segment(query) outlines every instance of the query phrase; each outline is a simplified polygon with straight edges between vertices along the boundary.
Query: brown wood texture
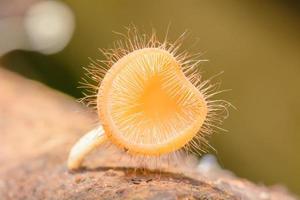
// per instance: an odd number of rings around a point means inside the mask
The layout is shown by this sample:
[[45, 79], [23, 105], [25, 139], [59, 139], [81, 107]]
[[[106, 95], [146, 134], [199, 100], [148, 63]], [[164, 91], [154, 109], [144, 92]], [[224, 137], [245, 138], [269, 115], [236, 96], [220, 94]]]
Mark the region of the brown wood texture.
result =
[[133, 160], [128, 158], [120, 152], [111, 150], [111, 148], [99, 150], [89, 157], [85, 163], [85, 169], [75, 172], [68, 172], [66, 165], [67, 155], [72, 145], [79, 137], [92, 128], [97, 120], [96, 116], [82, 107], [73, 99], [36, 82], [24, 78], [0, 68], [0, 200], [10, 199], [14, 200], [35, 199], [147, 199], [151, 200], [170, 199], [289, 199], [296, 199], [296, 197], [288, 193], [284, 188], [279, 186], [267, 187], [255, 184], [243, 179], [236, 177], [230, 173], [217, 167], [207, 171], [196, 170], [195, 160], [187, 158], [182, 163], [184, 167], [176, 165], [168, 166], [163, 170], [148, 170], [136, 168]]

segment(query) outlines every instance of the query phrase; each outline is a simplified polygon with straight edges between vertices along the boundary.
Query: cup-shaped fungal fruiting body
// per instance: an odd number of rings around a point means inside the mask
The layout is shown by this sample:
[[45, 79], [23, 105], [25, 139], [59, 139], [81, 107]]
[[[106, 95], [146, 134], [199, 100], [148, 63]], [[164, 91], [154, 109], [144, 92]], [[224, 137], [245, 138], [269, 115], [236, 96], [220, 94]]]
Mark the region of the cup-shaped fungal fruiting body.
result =
[[132, 155], [154, 157], [171, 154], [180, 150], [191, 150], [198, 153], [204, 152], [208, 144], [207, 139], [213, 132], [214, 128], [218, 128], [227, 114], [228, 102], [221, 100], [213, 100], [212, 98], [217, 92], [218, 84], [212, 84], [210, 80], [202, 80], [199, 70], [199, 65], [203, 60], [199, 59], [200, 54], [192, 55], [182, 49], [182, 36], [174, 42], [170, 42], [166, 39], [159, 41], [154, 32], [149, 36], [140, 33], [133, 27], [123, 36], [122, 40], [116, 42], [113, 49], [101, 50], [105, 57], [104, 60], [92, 61], [91, 65], [86, 68], [87, 74], [91, 81], [84, 79], [83, 86], [91, 93], [82, 98], [97, 109], [100, 123], [103, 127], [105, 137], [114, 144]]
[[98, 94], [97, 103], [99, 116], [104, 128], [105, 132], [112, 142], [132, 153], [147, 155], [159, 155], [175, 151], [181, 148], [194, 138], [203, 124], [208, 112], [207, 104], [203, 95], [188, 79], [184, 74], [181, 68], [181, 64], [168, 50], [157, 47], [145, 47], [147, 48], [137, 49], [121, 58], [113, 65], [105, 76], [101, 84]]

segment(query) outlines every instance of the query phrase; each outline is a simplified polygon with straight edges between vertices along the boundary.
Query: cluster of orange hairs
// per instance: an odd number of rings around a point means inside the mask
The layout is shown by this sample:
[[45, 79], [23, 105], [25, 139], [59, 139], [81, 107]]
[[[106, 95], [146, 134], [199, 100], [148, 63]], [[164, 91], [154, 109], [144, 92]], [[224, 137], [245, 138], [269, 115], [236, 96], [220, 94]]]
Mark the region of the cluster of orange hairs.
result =
[[[99, 106], [102, 102], [100, 98], [103, 98], [101, 94], [101, 85], [102, 81], [108, 73], [111, 73], [110, 69], [125, 57], [139, 51], [146, 49], [156, 49], [165, 52], [171, 56], [170, 59], [174, 59], [187, 80], [198, 90], [203, 101], [203, 105], [208, 110], [205, 114], [203, 123], [197, 133], [184, 144], [179, 146], [173, 145], [166, 146], [163, 151], [158, 150], [158, 153], [147, 153], [147, 150], [138, 150], [137, 145], [125, 146], [115, 137], [111, 137], [112, 142], [133, 156], [143, 161], [149, 158], [177, 157], [182, 152], [191, 152], [200, 155], [213, 148], [209, 145], [208, 140], [215, 130], [225, 130], [220, 127], [224, 119], [228, 117], [228, 108], [232, 105], [224, 100], [215, 99], [215, 96], [226, 90], [219, 90], [220, 82], [214, 83], [212, 80], [215, 76], [204, 81], [200, 71], [199, 64], [207, 60], [200, 59], [202, 53], [191, 54], [182, 48], [183, 41], [185, 37], [185, 33], [173, 42], [169, 41], [167, 34], [161, 43], [153, 29], [151, 35], [138, 31], [136, 27], [127, 28], [127, 34], [118, 33], [122, 38], [114, 43], [113, 47], [109, 49], [100, 49], [105, 58], [102, 60], [92, 60], [89, 66], [85, 68], [86, 73], [80, 84], [84, 91], [84, 96], [80, 101], [85, 103], [88, 106], [98, 110], [100, 117], [100, 124], [102, 125], [103, 114], [100, 113], [103, 106]], [[155, 134], [164, 134], [164, 136], [158, 137], [157, 141], [152, 139], [145, 141], [138, 137], [143, 137], [141, 128], [147, 129], [145, 125], [139, 125], [140, 118], [132, 120], [128, 119], [123, 119], [119, 123], [120, 130], [133, 131], [127, 127], [139, 127], [138, 132], [131, 134], [127, 143], [141, 142], [140, 146], [147, 146], [150, 140], [153, 143], [160, 143], [163, 138], [171, 137], [173, 135], [185, 134], [184, 132], [174, 133], [176, 127], [182, 128], [185, 124], [172, 127], [167, 126], [160, 130], [155, 132]], [[178, 96], [178, 93], [182, 92], [180, 87], [174, 86], [173, 91], [168, 93], [182, 99], [182, 104], [186, 103], [192, 104], [197, 96], [193, 96], [192, 90], [188, 90], [184, 95]], [[192, 113], [195, 108], [190, 108], [185, 116], [179, 116], [177, 119], [172, 121], [178, 123], [179, 119], [185, 120], [188, 124], [194, 118], [188, 115], [196, 115]], [[177, 74], [170, 75], [171, 72], [162, 80], [167, 82], [168, 85], [177, 83]], [[137, 81], [134, 85], [132, 79], [128, 80], [119, 81], [120, 87], [126, 87], [126, 83], [130, 87], [138, 87]], [[156, 60], [149, 64], [164, 62], [172, 62], [162, 60], [170, 57], [155, 57]], [[105, 132], [109, 132], [109, 136], [114, 134], [107, 123], [103, 124]], [[149, 62], [150, 56], [146, 55], [143, 62]], [[172, 131], [172, 134], [167, 134], [165, 130]], [[122, 101], [121, 97], [115, 97], [118, 101]], [[168, 90], [172, 90], [172, 86], [168, 86]], [[148, 74], [148, 68], [143, 71]], [[133, 67], [139, 67], [140, 63]], [[140, 76], [134, 79], [141, 79]], [[132, 73], [129, 69], [127, 73]], [[125, 89], [115, 91], [125, 91]], [[126, 106], [124, 102], [121, 106]], [[155, 126], [152, 131], [157, 129]], [[124, 124], [125, 123], [134, 123], [132, 124]], [[115, 116], [115, 120], [119, 119]], [[127, 114], [130, 111], [126, 110]], [[115, 114], [120, 116], [120, 113]], [[127, 62], [132, 62], [132, 58], [131, 60]]]

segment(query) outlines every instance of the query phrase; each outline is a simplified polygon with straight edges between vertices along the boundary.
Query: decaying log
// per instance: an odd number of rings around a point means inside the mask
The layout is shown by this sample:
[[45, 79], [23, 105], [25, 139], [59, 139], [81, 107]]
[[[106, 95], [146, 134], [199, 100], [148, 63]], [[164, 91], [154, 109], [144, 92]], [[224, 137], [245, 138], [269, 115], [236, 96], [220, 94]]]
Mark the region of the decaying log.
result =
[[117, 153], [110, 151], [96, 152], [86, 163], [86, 168], [76, 172], [68, 172], [66, 165], [67, 155], [73, 143], [83, 134], [95, 125], [97, 117], [86, 110], [73, 99], [36, 82], [24, 78], [0, 68], [0, 199], [21, 199], [113, 199], [239, 199], [297, 199], [280, 186], [268, 187], [255, 184], [243, 179], [238, 178], [224, 170], [214, 166], [209, 170], [200, 169], [195, 166], [192, 160], [185, 160], [187, 167], [174, 166], [163, 171], [145, 170], [130, 167], [126, 161], [118, 158]]

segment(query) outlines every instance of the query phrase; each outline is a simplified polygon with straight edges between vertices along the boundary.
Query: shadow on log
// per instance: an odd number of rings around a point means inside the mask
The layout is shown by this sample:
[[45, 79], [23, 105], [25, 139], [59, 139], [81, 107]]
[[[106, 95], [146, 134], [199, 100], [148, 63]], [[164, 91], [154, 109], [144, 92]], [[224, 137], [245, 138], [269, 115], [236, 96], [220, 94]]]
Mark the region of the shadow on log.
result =
[[281, 199], [297, 199], [280, 186], [267, 187], [260, 185], [256, 185], [246, 180], [238, 178], [224, 170], [218, 169], [202, 172], [191, 164], [182, 170], [179, 166], [175, 166], [167, 172], [137, 169], [115, 159], [115, 154], [107, 150], [93, 156], [86, 164], [86, 168], [75, 172], [68, 172], [66, 166], [68, 152], [76, 140], [95, 125], [97, 117], [78, 105], [75, 100], [36, 82], [28, 80], [17, 75], [0, 68], [0, 182], [0, 199], [10, 199], [14, 200], [35, 199], [147, 199], [151, 200], [170, 199]]

